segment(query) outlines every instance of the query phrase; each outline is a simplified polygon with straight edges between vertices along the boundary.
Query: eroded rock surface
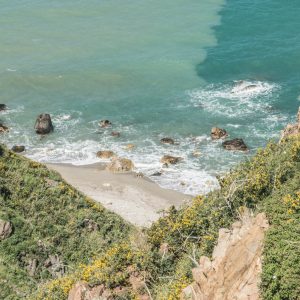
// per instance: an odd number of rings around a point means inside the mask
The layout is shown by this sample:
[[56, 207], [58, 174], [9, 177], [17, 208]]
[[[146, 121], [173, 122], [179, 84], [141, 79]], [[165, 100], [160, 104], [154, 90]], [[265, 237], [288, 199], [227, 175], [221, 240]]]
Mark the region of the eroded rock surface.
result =
[[280, 141], [281, 140], [282, 140], [290, 136], [291, 136], [295, 135], [300, 134], [300, 106], [298, 112], [297, 116], [297, 120], [295, 124], [288, 124], [284, 130], [282, 132]]
[[2, 220], [1, 218], [0, 221], [0, 241], [5, 239], [9, 237], [12, 233], [13, 228], [11, 222]]
[[255, 218], [246, 213], [243, 217], [241, 221], [234, 223], [231, 230], [225, 229], [220, 229], [218, 243], [214, 250], [212, 260], [204, 256], [200, 258], [199, 267], [193, 269], [193, 277], [195, 282], [184, 290], [182, 294], [182, 299], [197, 300], [256, 300], [260, 299], [259, 288], [262, 265], [261, 260], [263, 245], [264, 235], [269, 226], [265, 214], [258, 214]]
[[111, 162], [107, 165], [106, 170], [113, 172], [117, 172], [119, 173], [132, 171], [134, 169], [134, 165], [132, 161], [128, 159], [124, 158], [120, 158], [114, 157]]

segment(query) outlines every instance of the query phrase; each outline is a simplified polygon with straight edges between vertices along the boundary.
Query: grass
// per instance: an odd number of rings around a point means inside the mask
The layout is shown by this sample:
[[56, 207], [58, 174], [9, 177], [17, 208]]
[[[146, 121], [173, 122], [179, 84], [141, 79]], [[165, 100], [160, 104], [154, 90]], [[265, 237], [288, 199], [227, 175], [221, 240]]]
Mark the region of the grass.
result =
[[[222, 188], [203, 197], [195, 197], [191, 204], [178, 209], [172, 208], [148, 230], [139, 231], [127, 225], [124, 221], [83, 196], [69, 186], [55, 173], [49, 171], [43, 166], [15, 155], [3, 148], [0, 160], [1, 188], [0, 192], [1, 206], [5, 208], [0, 217], [13, 222], [15, 230], [12, 236], [0, 244], [1, 262], [0, 273], [5, 279], [4, 284], [6, 293], [4, 299], [14, 299], [11, 295], [11, 287], [23, 295], [38, 299], [66, 299], [69, 290], [75, 282], [82, 280], [93, 286], [101, 284], [114, 295], [114, 299], [136, 299], [141, 295], [150, 293], [153, 299], [170, 300], [179, 299], [182, 289], [192, 282], [191, 270], [201, 255], [210, 256], [216, 243], [220, 227], [229, 227], [247, 207], [256, 212], [265, 211], [271, 226], [266, 235], [264, 246], [261, 291], [262, 298], [266, 300], [277, 299], [300, 300], [300, 136], [295, 136], [279, 144], [269, 143], [265, 149], [260, 149], [253, 158], [239, 165], [223, 178], [218, 179]], [[59, 255], [67, 267], [66, 276], [50, 280], [51, 275], [43, 266], [43, 262], [51, 253]], [[30, 277], [26, 271], [26, 257], [39, 259], [40, 263], [35, 277]], [[144, 287], [136, 290], [129, 281], [133, 273], [138, 274], [145, 282]], [[83, 225], [83, 220], [88, 218], [100, 225], [96, 231], [89, 232]], [[125, 292], [121, 295], [114, 293], [118, 287], [123, 287]], [[30, 292], [38, 286], [38, 291], [31, 296]], [[49, 179], [56, 184], [49, 186]]]

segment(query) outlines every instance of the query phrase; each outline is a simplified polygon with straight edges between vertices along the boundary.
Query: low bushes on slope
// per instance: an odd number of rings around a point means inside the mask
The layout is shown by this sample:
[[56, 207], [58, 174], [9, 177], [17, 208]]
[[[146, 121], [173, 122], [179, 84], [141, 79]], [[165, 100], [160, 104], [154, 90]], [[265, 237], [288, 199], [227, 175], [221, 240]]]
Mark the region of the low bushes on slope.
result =
[[34, 291], [40, 283], [48, 279], [58, 277], [73, 270], [80, 263], [88, 263], [91, 258], [104, 252], [113, 244], [122, 240], [128, 236], [130, 228], [121, 218], [109, 212], [98, 204], [82, 195], [65, 182], [61, 178], [56, 172], [49, 171], [44, 165], [34, 162], [10, 152], [4, 147], [0, 145], [0, 219], [10, 221], [13, 226], [13, 234], [8, 238], [0, 242], [0, 299], [23, 299]]

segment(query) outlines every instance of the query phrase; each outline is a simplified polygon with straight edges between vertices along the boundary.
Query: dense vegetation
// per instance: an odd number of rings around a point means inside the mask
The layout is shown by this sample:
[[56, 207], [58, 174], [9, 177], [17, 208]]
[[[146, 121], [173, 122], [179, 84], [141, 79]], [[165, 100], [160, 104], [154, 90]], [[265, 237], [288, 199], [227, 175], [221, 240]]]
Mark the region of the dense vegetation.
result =
[[[221, 189], [203, 197], [196, 197], [191, 204], [180, 209], [171, 208], [165, 215], [149, 229], [141, 232], [126, 225], [122, 220], [85, 198], [62, 181], [56, 173], [50, 172], [41, 165], [19, 157], [3, 149], [0, 159], [1, 186], [0, 199], [3, 210], [0, 217], [12, 221], [15, 231], [12, 236], [0, 244], [1, 265], [0, 270], [1, 282], [5, 287], [5, 292], [0, 296], [9, 298], [13, 290], [26, 294], [39, 283], [39, 290], [32, 297], [39, 299], [65, 299], [70, 288], [75, 282], [82, 280], [94, 286], [101, 284], [113, 294], [113, 299], [137, 299], [139, 295], [151, 294], [153, 299], [178, 299], [183, 288], [192, 281], [191, 270], [200, 255], [210, 255], [216, 242], [219, 228], [231, 226], [247, 206], [255, 212], [262, 211], [266, 213], [271, 226], [267, 233], [265, 241], [261, 290], [263, 299], [300, 299], [300, 136], [294, 136], [280, 143], [269, 143], [266, 148], [261, 150], [251, 159], [241, 164], [220, 180]], [[44, 261], [50, 253], [59, 255], [68, 266], [66, 275], [47, 282], [50, 276], [44, 268], [38, 268], [37, 274], [31, 278], [26, 271], [22, 252], [27, 257], [37, 257], [40, 263]], [[100, 226], [90, 233], [83, 225], [84, 218], [93, 220]], [[138, 287], [134, 286], [131, 281], [132, 273], [144, 283]], [[49, 179], [56, 183], [49, 186]]]
[[[0, 242], [0, 299], [13, 299], [18, 298], [23, 299], [35, 289], [40, 282], [70, 272], [81, 263], [88, 263], [94, 255], [99, 255], [108, 249], [113, 244], [127, 237], [129, 232], [130, 228], [121, 218], [105, 210], [93, 201], [85, 197], [63, 181], [57, 173], [50, 171], [44, 166], [17, 155], [0, 146], [0, 219], [10, 221], [13, 225], [13, 234], [8, 238]], [[48, 258], [52, 258], [52, 267], [51, 262]]]

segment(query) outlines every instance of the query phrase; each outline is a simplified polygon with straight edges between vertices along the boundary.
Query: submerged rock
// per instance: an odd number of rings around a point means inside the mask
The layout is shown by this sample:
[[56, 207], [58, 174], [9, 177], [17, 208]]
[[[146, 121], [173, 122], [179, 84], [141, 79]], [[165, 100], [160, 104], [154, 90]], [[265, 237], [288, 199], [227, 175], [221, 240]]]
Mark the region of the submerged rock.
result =
[[51, 118], [49, 114], [40, 114], [37, 118], [34, 128], [37, 134], [47, 134], [53, 131], [54, 130]]
[[115, 154], [113, 151], [106, 150], [102, 150], [104, 151], [98, 151], [96, 154], [97, 157], [104, 159], [108, 159], [116, 155]]
[[213, 127], [211, 130], [211, 138], [214, 140], [224, 138], [228, 136], [227, 131], [224, 129], [219, 128], [217, 127]]
[[134, 169], [134, 165], [132, 161], [129, 159], [124, 158], [120, 158], [114, 157], [111, 162], [107, 165], [106, 170], [113, 172], [119, 173], [132, 171]]
[[19, 145], [14, 145], [11, 150], [14, 152], [19, 153], [26, 151], [25, 150], [25, 146]]
[[3, 111], [7, 109], [7, 106], [4, 104], [0, 104], [0, 111]]
[[165, 137], [167, 138], [162, 138], [160, 141], [161, 143], [166, 144], [170, 144], [174, 145], [175, 143], [175, 141], [171, 138]]
[[9, 128], [1, 123], [0, 124], [0, 133], [8, 132], [9, 130]]
[[99, 126], [103, 128], [105, 128], [110, 126], [113, 124], [108, 120], [102, 120], [99, 122]]
[[129, 144], [125, 146], [125, 150], [131, 150], [135, 148], [135, 145], [133, 144]]
[[222, 146], [227, 150], [244, 151], [248, 151], [248, 147], [247, 146], [242, 139], [237, 138], [235, 139], [226, 141], [222, 143]]
[[121, 136], [120, 132], [113, 131], [112, 133], [111, 131], [111, 136], [116, 137], [120, 137]]
[[167, 164], [165, 165], [172, 164], [176, 164], [183, 160], [184, 159], [180, 157], [176, 157], [168, 155], [164, 155], [161, 159], [160, 162], [163, 164]]
[[12, 233], [13, 227], [11, 222], [2, 220], [1, 218], [0, 221], [0, 241], [5, 239], [9, 237]]

